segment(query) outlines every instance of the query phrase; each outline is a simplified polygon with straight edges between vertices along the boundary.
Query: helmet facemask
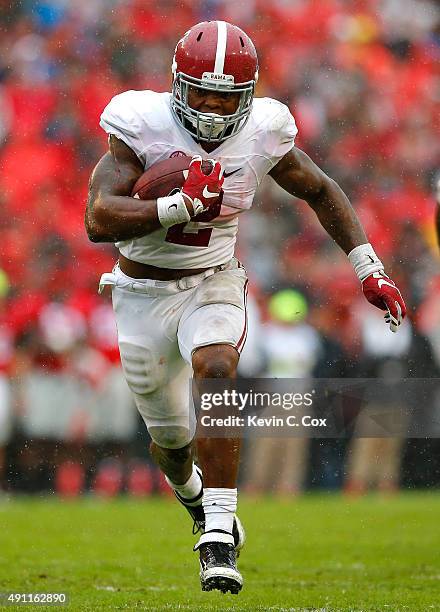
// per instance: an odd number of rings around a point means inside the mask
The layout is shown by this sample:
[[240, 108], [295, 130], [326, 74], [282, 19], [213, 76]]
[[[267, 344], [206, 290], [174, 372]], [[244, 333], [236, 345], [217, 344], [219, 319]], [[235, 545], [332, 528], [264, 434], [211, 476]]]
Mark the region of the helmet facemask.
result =
[[[183, 73], [177, 73], [173, 71], [174, 77], [173, 81], [172, 102], [173, 111], [185, 130], [198, 141], [211, 142], [220, 142], [232, 137], [242, 129], [248, 120], [251, 110], [255, 84], [254, 80], [235, 85], [233, 75], [221, 75], [221, 79], [211, 73], [204, 73], [201, 80]], [[240, 94], [237, 110], [232, 114], [223, 116], [212, 113], [202, 113], [190, 107], [188, 103], [188, 94], [190, 86], [212, 91]]]

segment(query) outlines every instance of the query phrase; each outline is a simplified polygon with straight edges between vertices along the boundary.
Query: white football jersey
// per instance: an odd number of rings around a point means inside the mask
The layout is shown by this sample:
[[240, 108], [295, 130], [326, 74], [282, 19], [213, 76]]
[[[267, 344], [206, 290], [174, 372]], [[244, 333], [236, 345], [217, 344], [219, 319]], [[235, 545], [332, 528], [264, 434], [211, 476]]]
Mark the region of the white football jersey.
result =
[[114, 97], [103, 111], [100, 124], [104, 130], [125, 142], [137, 155], [146, 169], [160, 161], [180, 155], [192, 156], [199, 155], [204, 159], [215, 158], [223, 166], [225, 179], [223, 185], [224, 195], [220, 216], [208, 223], [191, 222], [166, 229], [162, 228], [140, 238], [117, 242], [116, 245], [124, 256], [132, 260], [162, 268], [179, 269], [212, 267], [229, 261], [233, 256], [238, 226], [238, 214], [251, 207], [255, 192], [263, 178], [294, 145], [297, 129], [294, 119], [286, 105], [269, 98], [255, 98], [249, 120], [240, 132], [222, 143], [211, 153], [207, 153], [182, 127], [172, 112], [170, 93], [159, 93], [148, 91], [128, 91]]

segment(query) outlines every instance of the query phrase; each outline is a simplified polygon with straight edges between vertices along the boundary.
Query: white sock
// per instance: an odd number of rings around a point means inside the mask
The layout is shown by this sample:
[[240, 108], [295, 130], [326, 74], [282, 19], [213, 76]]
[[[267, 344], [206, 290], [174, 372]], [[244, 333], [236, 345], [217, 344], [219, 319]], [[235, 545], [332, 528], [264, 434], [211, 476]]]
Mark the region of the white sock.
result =
[[237, 508], [237, 489], [225, 488], [205, 488], [203, 494], [203, 506], [206, 518], [205, 533], [214, 530], [218, 530], [225, 531], [232, 534], [234, 515]]
[[192, 469], [192, 473], [186, 483], [182, 484], [176, 484], [171, 481], [166, 475], [165, 478], [170, 487], [177, 492], [180, 496], [186, 500], [191, 500], [198, 497], [202, 490], [202, 482], [199, 474], [196, 470], [195, 464], [193, 462]]

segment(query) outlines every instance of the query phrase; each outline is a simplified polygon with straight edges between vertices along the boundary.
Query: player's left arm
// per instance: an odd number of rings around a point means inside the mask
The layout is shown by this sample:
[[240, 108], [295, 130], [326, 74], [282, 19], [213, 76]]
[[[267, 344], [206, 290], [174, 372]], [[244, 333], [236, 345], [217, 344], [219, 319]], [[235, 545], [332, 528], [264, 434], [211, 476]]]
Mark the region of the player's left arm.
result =
[[385, 274], [383, 265], [370, 245], [360, 222], [347, 197], [337, 183], [329, 177], [300, 149], [294, 146], [277, 164], [269, 173], [279, 185], [292, 195], [306, 201], [315, 212], [322, 226], [348, 256], [362, 284], [364, 294], [368, 301], [383, 310], [387, 311], [385, 317], [392, 331], [396, 331], [406, 313], [405, 303], [395, 283]]

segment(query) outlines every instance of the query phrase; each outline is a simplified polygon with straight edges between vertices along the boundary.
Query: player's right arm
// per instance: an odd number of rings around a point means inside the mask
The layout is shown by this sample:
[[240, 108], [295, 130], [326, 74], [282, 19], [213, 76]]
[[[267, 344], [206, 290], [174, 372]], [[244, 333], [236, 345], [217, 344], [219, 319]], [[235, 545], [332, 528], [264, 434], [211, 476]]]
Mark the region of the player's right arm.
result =
[[220, 164], [213, 160], [212, 171], [207, 175], [203, 173], [201, 165], [202, 161], [200, 157], [195, 157], [190, 164], [187, 178], [181, 190], [173, 195], [152, 200], [141, 200], [130, 196], [137, 179], [143, 174], [143, 166], [131, 148], [113, 135], [109, 136], [109, 150], [101, 159], [93, 171], [90, 179], [88, 199], [85, 217], [85, 226], [90, 240], [94, 242], [114, 242], [128, 240], [144, 236], [163, 227], [167, 228], [177, 224], [189, 222], [193, 217], [206, 222], [218, 215], [218, 206], [223, 180]]
[[126, 240], [139, 237], [161, 228], [159, 220], [156, 200], [146, 201], [130, 197], [134, 185], [144, 170], [140, 161], [134, 152], [123, 142], [111, 134], [109, 140], [109, 150], [100, 160], [91, 174], [85, 218], [85, 225], [89, 239], [94, 242], [113, 242]]

